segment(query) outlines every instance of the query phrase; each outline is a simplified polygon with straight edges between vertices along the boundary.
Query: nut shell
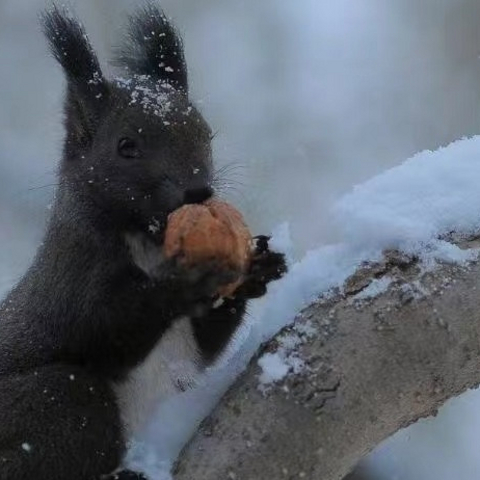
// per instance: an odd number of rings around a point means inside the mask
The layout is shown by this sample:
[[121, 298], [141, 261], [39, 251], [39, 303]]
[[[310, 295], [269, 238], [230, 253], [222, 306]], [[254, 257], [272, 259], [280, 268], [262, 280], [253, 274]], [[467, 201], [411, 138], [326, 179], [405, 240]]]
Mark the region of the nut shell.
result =
[[251, 257], [251, 235], [240, 212], [226, 202], [211, 199], [203, 204], [193, 204], [185, 205], [170, 214], [168, 220], [163, 249], [164, 255], [168, 258], [177, 257], [182, 265], [191, 267], [214, 261], [222, 268], [239, 272], [240, 276], [239, 281], [229, 285], [222, 286], [218, 293], [222, 296], [231, 296], [243, 280], [243, 275], [247, 272]]

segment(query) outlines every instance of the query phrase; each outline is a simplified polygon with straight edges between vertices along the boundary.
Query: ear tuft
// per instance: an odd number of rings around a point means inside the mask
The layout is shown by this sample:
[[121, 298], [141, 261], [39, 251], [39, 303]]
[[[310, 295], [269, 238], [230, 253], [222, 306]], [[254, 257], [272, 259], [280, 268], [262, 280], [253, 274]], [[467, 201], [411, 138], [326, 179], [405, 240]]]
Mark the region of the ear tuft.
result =
[[100, 66], [96, 55], [81, 24], [64, 9], [60, 10], [57, 6], [53, 6], [51, 10], [44, 12], [41, 18], [43, 29], [49, 43], [52, 54], [62, 67], [70, 84], [74, 85], [81, 90], [89, 90], [93, 91], [98, 90], [97, 94], [102, 92], [101, 86], [104, 82]]
[[167, 83], [175, 88], [186, 92], [188, 88], [187, 70], [185, 61], [182, 41], [179, 35], [160, 8], [152, 4], [148, 4], [129, 17], [128, 36], [115, 61], [115, 65], [127, 67], [133, 74], [149, 76], [154, 80]]
[[74, 148], [83, 148], [90, 145], [108, 95], [108, 83], [104, 78], [96, 55], [81, 24], [65, 10], [54, 6], [43, 14], [41, 20], [44, 32], [48, 40], [52, 54], [62, 67], [67, 79], [67, 95], [65, 104], [66, 118], [67, 144]]

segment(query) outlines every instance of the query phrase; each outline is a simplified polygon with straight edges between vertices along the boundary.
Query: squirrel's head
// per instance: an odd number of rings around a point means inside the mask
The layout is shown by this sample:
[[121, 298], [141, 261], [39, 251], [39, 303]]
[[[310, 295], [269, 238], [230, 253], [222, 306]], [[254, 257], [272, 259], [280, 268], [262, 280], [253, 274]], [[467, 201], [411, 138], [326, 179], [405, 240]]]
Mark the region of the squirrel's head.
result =
[[149, 4], [130, 17], [127, 37], [116, 61], [126, 74], [122, 78], [108, 79], [103, 75], [100, 65], [82, 26], [66, 12], [55, 7], [43, 15], [43, 26], [53, 54], [62, 67], [67, 81], [66, 112], [66, 134], [64, 154], [60, 169], [61, 181], [80, 202], [88, 200], [109, 217], [129, 228], [162, 228], [169, 213], [185, 203], [199, 203], [212, 196], [211, 130], [201, 115], [189, 101], [186, 64], [181, 40], [161, 10]]

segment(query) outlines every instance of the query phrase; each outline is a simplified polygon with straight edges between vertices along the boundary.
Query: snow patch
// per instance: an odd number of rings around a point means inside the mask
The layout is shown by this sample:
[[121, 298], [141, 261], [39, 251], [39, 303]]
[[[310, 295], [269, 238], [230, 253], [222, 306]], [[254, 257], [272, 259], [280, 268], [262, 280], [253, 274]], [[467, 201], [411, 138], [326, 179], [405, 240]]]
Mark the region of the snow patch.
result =
[[156, 449], [155, 444], [142, 442], [132, 442], [129, 449], [126, 461], [128, 467], [134, 471], [143, 472], [150, 480], [174, 480], [170, 473], [171, 467], [171, 462], [160, 458]]
[[284, 379], [289, 373], [298, 374], [302, 373], [306, 367], [304, 362], [298, 355], [298, 347], [317, 334], [317, 330], [310, 321], [303, 322], [305, 323], [293, 325], [291, 329], [277, 338], [277, 352], [267, 352], [259, 358], [258, 363], [263, 372], [259, 375], [260, 389], [262, 392], [267, 393], [271, 385]]
[[358, 293], [353, 297], [353, 300], [364, 300], [374, 298], [383, 293], [388, 289], [392, 282], [392, 278], [385, 276], [378, 279], [374, 279], [367, 287]]
[[471, 258], [471, 254], [462, 252], [458, 247], [438, 238], [450, 232], [460, 232], [469, 235], [478, 233], [480, 228], [480, 190], [478, 186], [480, 178], [480, 136], [469, 139], [462, 139], [434, 152], [428, 151], [421, 152], [402, 164], [389, 170], [354, 188], [352, 192], [344, 196], [334, 207], [334, 214], [343, 231], [345, 240], [349, 243], [363, 249], [367, 247], [379, 249], [393, 248], [417, 254], [428, 260], [467, 261]]
[[286, 376], [290, 369], [290, 366], [280, 353], [279, 351], [275, 353], [267, 353], [262, 356], [258, 361], [259, 366], [261, 367], [263, 371], [259, 378], [260, 383], [263, 385], [267, 385], [283, 379]]

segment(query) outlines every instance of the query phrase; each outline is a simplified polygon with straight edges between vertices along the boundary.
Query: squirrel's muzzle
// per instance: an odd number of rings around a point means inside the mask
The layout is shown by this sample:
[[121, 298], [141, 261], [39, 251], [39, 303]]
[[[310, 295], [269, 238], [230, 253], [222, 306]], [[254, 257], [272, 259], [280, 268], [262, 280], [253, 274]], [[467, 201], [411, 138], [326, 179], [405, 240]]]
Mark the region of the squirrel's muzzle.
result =
[[185, 191], [184, 196], [184, 204], [195, 204], [204, 202], [213, 196], [213, 189], [209, 186], [204, 186], [202, 187], [190, 188]]

